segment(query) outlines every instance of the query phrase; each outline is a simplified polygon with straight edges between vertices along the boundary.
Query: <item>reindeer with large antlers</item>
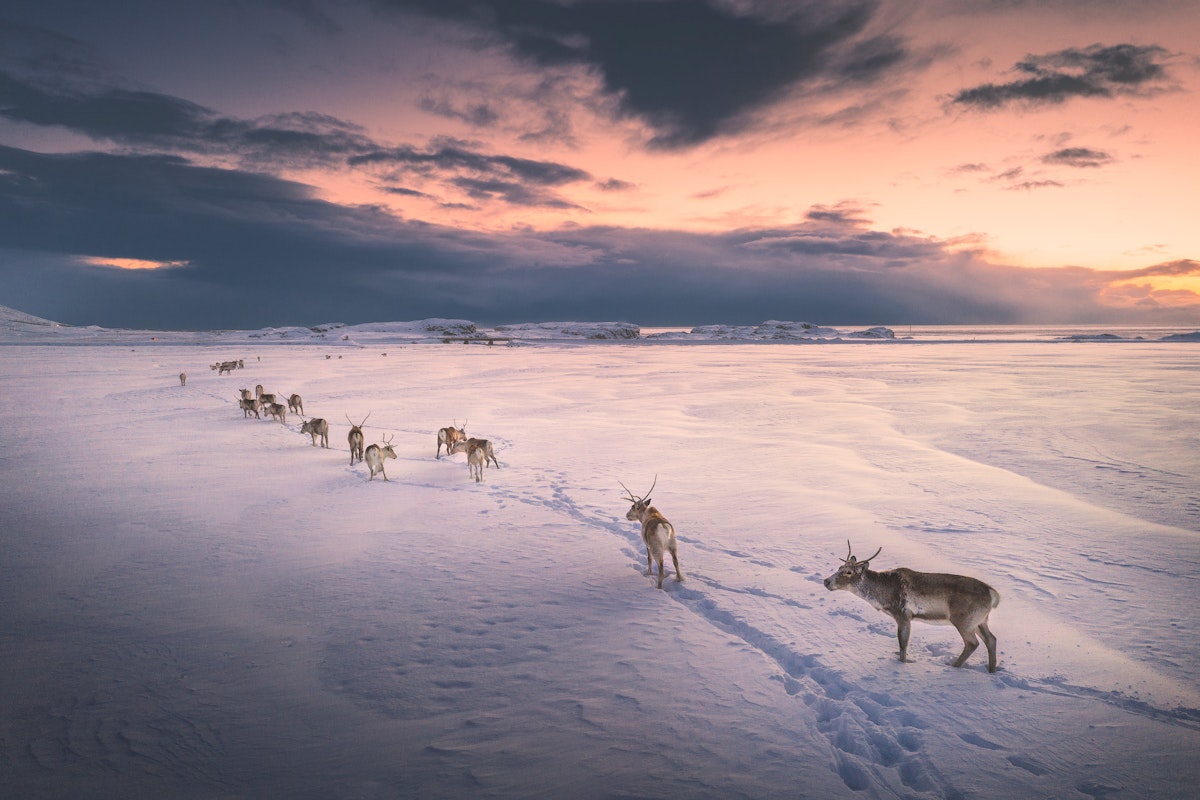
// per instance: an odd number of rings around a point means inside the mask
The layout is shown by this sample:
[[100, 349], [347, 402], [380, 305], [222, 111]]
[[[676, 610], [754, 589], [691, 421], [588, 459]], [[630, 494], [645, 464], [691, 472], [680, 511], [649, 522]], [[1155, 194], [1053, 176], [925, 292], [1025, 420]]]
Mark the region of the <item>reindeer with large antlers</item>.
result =
[[965, 646], [953, 665], [960, 668], [979, 645], [978, 635], [982, 637], [988, 652], [988, 672], [995, 672], [997, 668], [996, 638], [987, 625], [988, 615], [1000, 602], [999, 592], [973, 577], [952, 574], [919, 572], [903, 567], [881, 572], [870, 571], [869, 562], [881, 553], [881, 547], [869, 558], [862, 560], [854, 558], [848, 541], [848, 553], [841, 568], [823, 581], [829, 591], [844, 589], [868, 601], [871, 605], [889, 615], [896, 621], [900, 662], [906, 662], [911, 623], [915, 619], [935, 624], [951, 624], [956, 628]]
[[362, 422], [356, 425], [346, 414], [347, 421], [351, 424], [351, 429], [348, 435], [348, 441], [350, 449], [350, 465], [353, 466], [357, 457], [357, 461], [363, 461], [364, 455], [364, 437], [362, 429], [371, 412], [369, 412]]
[[642, 527], [642, 538], [647, 550], [647, 570], [644, 575], [653, 575], [653, 562], [657, 562], [658, 568], [657, 588], [662, 589], [664, 573], [664, 555], [667, 550], [673, 559], [676, 582], [684, 580], [679, 564], [675, 530], [672, 524], [655, 508], [651, 504], [650, 494], [656, 485], [657, 474], [651, 488], [644, 497], [636, 497], [623, 483], [619, 482], [633, 504], [626, 515], [627, 520], [640, 522]]

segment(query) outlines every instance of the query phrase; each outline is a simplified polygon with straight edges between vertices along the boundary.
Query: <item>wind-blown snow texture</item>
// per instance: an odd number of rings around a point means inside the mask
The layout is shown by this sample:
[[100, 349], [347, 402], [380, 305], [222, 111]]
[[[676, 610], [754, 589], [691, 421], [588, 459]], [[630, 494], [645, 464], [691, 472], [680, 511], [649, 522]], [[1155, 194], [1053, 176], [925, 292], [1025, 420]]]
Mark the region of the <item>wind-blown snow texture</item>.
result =
[[[346, 325], [287, 347], [239, 334], [154, 334], [54, 328], [26, 319], [3, 337], [0, 418], [0, 778], [5, 797], [237, 797], [1192, 798], [1200, 754], [1200, 377], [1193, 342], [853, 343], [807, 346], [726, 343], [699, 347], [662, 340], [546, 342], [514, 347], [441, 344], [442, 332], [378, 342]], [[822, 587], [851, 539], [860, 556], [884, 547], [874, 566], [965, 572], [991, 583], [1004, 598], [990, 620], [999, 640], [1000, 671], [989, 676], [982, 647], [960, 671], [948, 665], [962, 647], [953, 628], [915, 624], [908, 665], [897, 663], [893, 622], [858, 598]], [[640, 494], [658, 477], [653, 502], [678, 528], [684, 581], [655, 589], [618, 480]], [[235, 396], [258, 383], [280, 395], [300, 392], [307, 412], [331, 421], [331, 449], [314, 448], [292, 415], [285, 424], [243, 417]], [[435, 459], [436, 430], [456, 420], [494, 443], [502, 466], [471, 482], [463, 455]], [[363, 419], [368, 443], [395, 437], [386, 483], [349, 462], [346, 416]], [[246, 368], [221, 376], [209, 364], [238, 357]]]

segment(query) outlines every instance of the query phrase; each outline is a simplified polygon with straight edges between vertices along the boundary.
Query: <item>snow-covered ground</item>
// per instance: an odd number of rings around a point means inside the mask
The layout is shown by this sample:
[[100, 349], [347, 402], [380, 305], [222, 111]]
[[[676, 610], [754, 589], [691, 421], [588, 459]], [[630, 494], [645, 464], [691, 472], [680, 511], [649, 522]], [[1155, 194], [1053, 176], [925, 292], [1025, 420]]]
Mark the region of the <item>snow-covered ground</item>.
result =
[[[0, 795], [17, 798], [775, 797], [1189, 798], [1200, 781], [1200, 353], [1190, 341], [917, 342], [921, 339], [807, 345], [652, 339], [564, 342], [553, 336], [522, 346], [441, 344], [437, 331], [408, 338], [330, 327], [324, 340], [266, 341], [240, 333], [164, 334], [61, 328], [11, 319], [0, 358]], [[859, 598], [823, 588], [850, 539], [859, 557], [884, 548], [872, 565], [974, 574], [1003, 595], [990, 623], [999, 640], [1000, 671], [988, 674], [982, 647], [960, 671], [948, 665], [962, 647], [952, 627], [914, 624], [908, 665], [897, 662], [894, 623]], [[619, 481], [640, 494], [657, 478], [652, 501], [677, 526], [684, 581], [655, 590]], [[282, 423], [243, 417], [235, 396], [261, 382], [269, 393], [302, 395], [306, 413], [330, 420], [332, 449], [313, 448], [295, 416]], [[455, 421], [494, 443], [502, 466], [471, 482], [463, 455], [435, 458], [436, 430]], [[393, 437], [386, 483], [348, 461], [347, 421], [366, 417], [367, 443]], [[221, 376], [209, 364], [240, 357], [246, 368]]]

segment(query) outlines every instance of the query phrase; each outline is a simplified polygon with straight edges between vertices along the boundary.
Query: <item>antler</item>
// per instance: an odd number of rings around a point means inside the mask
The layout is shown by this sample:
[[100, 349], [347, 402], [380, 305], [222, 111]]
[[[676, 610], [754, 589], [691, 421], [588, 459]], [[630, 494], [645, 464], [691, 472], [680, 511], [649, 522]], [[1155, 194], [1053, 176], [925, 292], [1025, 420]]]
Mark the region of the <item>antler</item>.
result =
[[618, 480], [618, 482], [626, 492], [630, 500], [634, 502], [637, 502], [639, 498], [635, 497], [622, 482]]
[[876, 552], [869, 558], [861, 560], [855, 558], [851, 553], [850, 541], [847, 539], [848, 553], [847, 557], [843, 560], [845, 564], [850, 564], [865, 565], [881, 553], [882, 547], [878, 548]]
[[654, 482], [651, 487], [643, 497], [650, 497], [656, 485], [657, 479], [657, 473], [654, 478]]

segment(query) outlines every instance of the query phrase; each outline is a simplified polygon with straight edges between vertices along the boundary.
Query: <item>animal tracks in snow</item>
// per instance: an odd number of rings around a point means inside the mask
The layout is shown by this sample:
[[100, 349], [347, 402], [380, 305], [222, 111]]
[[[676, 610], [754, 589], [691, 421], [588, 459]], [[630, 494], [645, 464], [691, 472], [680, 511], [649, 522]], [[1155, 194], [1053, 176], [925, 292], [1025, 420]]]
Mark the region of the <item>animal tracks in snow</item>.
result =
[[[874, 787], [886, 794], [934, 793], [944, 797], [957, 794], [923, 751], [924, 721], [887, 693], [869, 690], [826, 662], [821, 655], [788, 638], [788, 618], [795, 614], [824, 614], [831, 619], [841, 616], [840, 609], [824, 610], [807, 601], [799, 589], [794, 596], [762, 585], [738, 585], [720, 576], [719, 559], [733, 559], [762, 568], [768, 585], [796, 585], [797, 575], [811, 584], [807, 570], [779, 566], [736, 549], [709, 546], [694, 534], [688, 538], [680, 537], [684, 583], [664, 583], [664, 596], [680, 603], [705, 623], [736, 638], [761, 655], [773, 670], [783, 693], [806, 706], [815, 717], [817, 728], [829, 743], [830, 764], [848, 788], [859, 791]], [[543, 504], [578, 521], [621, 538], [622, 548], [641, 571], [645, 556], [636, 525], [607, 512], [574, 501], [566, 475], [545, 474], [539, 477], [547, 492], [540, 497], [513, 497], [527, 503]], [[762, 614], [746, 615], [747, 599]], [[733, 576], [746, 568], [730, 569]]]
[[[707, 540], [703, 532], [688, 528], [679, 537], [684, 583], [665, 582], [663, 597], [681, 604], [700, 620], [757, 652], [785, 698], [802, 703], [828, 745], [829, 766], [849, 790], [875, 796], [965, 796], [967, 786], [959, 787], [937, 761], [950, 739], [976, 752], [996, 770], [1012, 770], [1034, 783], [1053, 777], [1054, 771], [1029, 752], [1026, 738], [1005, 730], [1001, 736], [973, 729], [975, 715], [970, 709], [942, 709], [936, 700], [937, 682], [977, 681], [988, 702], [1008, 702], [993, 690], [1022, 689], [1033, 694], [1048, 693], [1104, 702], [1135, 713], [1162, 718], [1191, 729], [1200, 724], [1190, 713], [1161, 711], [1120, 696], [1022, 678], [1005, 669], [992, 677], [970, 666], [960, 671], [949, 668], [959, 644], [932, 638], [921, 641], [915, 664], [895, 663], [895, 631], [891, 621], [867, 609], [827, 601], [820, 576], [773, 553], [767, 557]], [[621, 550], [640, 573], [644, 568], [645, 553], [636, 525], [621, 518], [613, 507], [589, 505], [576, 482], [563, 473], [545, 471], [533, 476], [532, 487], [493, 490], [515, 501], [540, 505], [619, 539]], [[869, 642], [854, 642], [856, 663], [873, 658], [878, 666], [847, 670], [837, 654], [838, 640], [850, 621]], [[813, 629], [813, 615], [825, 632], [821, 641], [795, 641], [792, 631]]]

